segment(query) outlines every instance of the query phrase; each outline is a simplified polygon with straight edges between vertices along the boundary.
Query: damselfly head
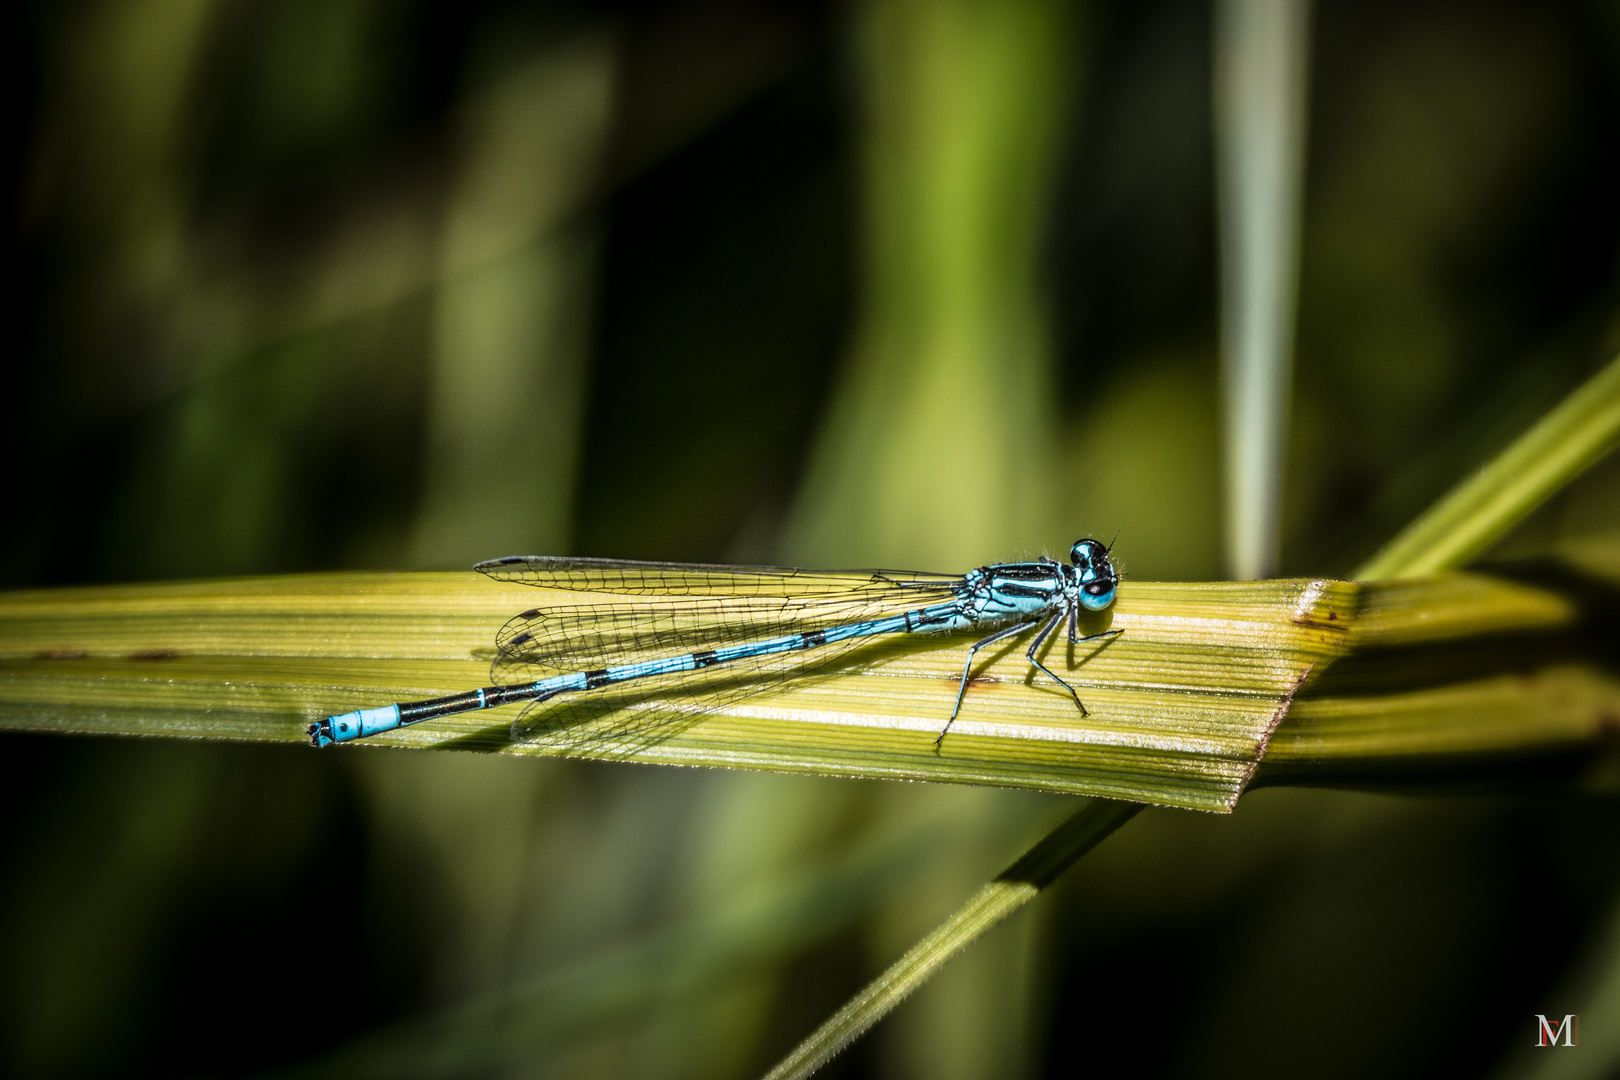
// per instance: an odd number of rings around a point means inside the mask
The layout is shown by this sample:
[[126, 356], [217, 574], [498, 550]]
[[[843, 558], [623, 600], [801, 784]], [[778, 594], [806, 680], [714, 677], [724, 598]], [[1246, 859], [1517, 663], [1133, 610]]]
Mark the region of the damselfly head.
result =
[[1082, 606], [1091, 611], [1102, 611], [1111, 605], [1115, 597], [1117, 577], [1111, 561], [1108, 548], [1096, 540], [1087, 538], [1078, 541], [1071, 547], [1071, 557], [1079, 583], [1079, 599]]

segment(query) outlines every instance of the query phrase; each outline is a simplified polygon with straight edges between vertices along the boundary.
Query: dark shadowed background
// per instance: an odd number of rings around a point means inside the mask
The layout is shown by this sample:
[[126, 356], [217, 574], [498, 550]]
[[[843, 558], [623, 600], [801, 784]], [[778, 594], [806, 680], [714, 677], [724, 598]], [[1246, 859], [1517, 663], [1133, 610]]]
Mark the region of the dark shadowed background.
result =
[[[1217, 266], [1208, 3], [918, 0], [518, 3], [385, 0], [85, 0], [11, 8], [13, 238], [0, 433], [7, 470], [0, 585], [15, 587], [358, 568], [439, 569], [515, 553], [956, 569], [1114, 535], [1129, 578], [1198, 580], [1222, 574], [1216, 352]], [[747, 1076], [761, 1071], [1065, 810], [1064, 799], [1027, 793], [560, 761], [10, 736], [0, 741], [0, 1066], [16, 1076], [251, 1076], [282, 1068], [377, 1076]], [[1400, 795], [1268, 789], [1248, 795], [1232, 818], [1150, 810], [1023, 915], [976, 946], [828, 1071], [841, 1076], [1522, 1076], [1536, 1012], [1610, 1025], [1582, 988], [1619, 977], [1620, 806], [1611, 798], [1503, 791]], [[1324, 0], [1314, 6], [1308, 164], [1282, 558], [1285, 573], [1343, 574], [1620, 349], [1620, 3], [1364, 3]], [[1620, 530], [1620, 462], [1610, 459], [1520, 530], [1505, 551]]]

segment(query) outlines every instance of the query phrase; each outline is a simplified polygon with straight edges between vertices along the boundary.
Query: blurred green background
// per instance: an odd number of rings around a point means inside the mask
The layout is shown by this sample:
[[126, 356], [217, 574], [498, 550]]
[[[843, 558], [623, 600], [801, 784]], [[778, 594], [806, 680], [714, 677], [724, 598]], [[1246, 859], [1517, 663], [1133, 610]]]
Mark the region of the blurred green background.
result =
[[[1115, 534], [1126, 575], [1146, 581], [1221, 574], [1209, 3], [917, 0], [514, 3], [411, 0], [86, 0], [12, 7], [14, 279], [0, 433], [8, 466], [0, 583], [7, 587], [349, 568], [453, 568], [513, 552], [956, 569]], [[12, 1075], [744, 1076], [759, 1072], [1067, 810], [1067, 800], [1027, 793], [475, 756], [11, 737], [0, 746], [0, 1068]], [[1620, 808], [1611, 797], [1473, 792], [1417, 796], [1259, 790], [1229, 818], [1150, 810], [1025, 913], [976, 946], [828, 1070], [840, 1076], [1532, 1075], [1533, 1014], [1582, 1012], [1594, 1038], [1599, 986], [1620, 977]], [[1620, 3], [1331, 3], [1315, 4], [1298, 338], [1282, 548], [1285, 573], [1343, 573], [1620, 349]], [[1620, 463], [1610, 459], [1518, 534], [1513, 551], [1620, 528]]]

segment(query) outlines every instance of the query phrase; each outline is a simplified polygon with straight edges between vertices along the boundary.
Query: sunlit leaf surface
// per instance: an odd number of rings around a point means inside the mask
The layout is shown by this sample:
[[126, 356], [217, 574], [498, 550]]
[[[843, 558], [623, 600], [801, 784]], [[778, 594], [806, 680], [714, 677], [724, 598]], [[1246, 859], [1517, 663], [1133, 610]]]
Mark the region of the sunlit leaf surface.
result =
[[[1595, 739], [1620, 697], [1615, 681], [1585, 662], [1572, 638], [1588, 617], [1567, 591], [1481, 575], [1367, 584], [1307, 580], [1201, 584], [1128, 583], [1106, 621], [1121, 634], [1100, 644], [1054, 645], [1046, 661], [1076, 685], [1090, 710], [1083, 718], [1065, 693], [1031, 671], [1017, 641], [976, 667], [961, 715], [940, 748], [934, 743], [954, 700], [966, 638], [900, 638], [878, 643], [836, 671], [786, 683], [685, 724], [666, 725], [634, 748], [582, 753], [641, 761], [999, 785], [1096, 795], [1212, 810], [1231, 809], [1271, 740], [1271, 765], [1306, 783], [1312, 763], [1340, 768], [1346, 761], [1543, 749]], [[18, 592], [0, 598], [0, 727], [22, 730], [296, 742], [310, 721], [333, 712], [460, 691], [486, 682], [494, 632], [508, 616], [529, 606], [578, 604], [579, 594], [547, 593], [461, 574], [373, 574]], [[435, 721], [373, 738], [369, 745], [473, 749], [505, 753], [556, 753], [509, 739], [510, 708]]]

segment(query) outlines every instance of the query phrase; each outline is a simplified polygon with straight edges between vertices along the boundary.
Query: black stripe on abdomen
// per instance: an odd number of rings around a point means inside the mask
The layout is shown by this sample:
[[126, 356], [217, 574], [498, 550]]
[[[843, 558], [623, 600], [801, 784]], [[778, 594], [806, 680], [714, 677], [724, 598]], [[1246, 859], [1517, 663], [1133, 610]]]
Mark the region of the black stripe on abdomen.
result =
[[699, 669], [714, 665], [719, 662], [716, 651], [712, 650], [707, 650], [692, 653], [693, 669]]

